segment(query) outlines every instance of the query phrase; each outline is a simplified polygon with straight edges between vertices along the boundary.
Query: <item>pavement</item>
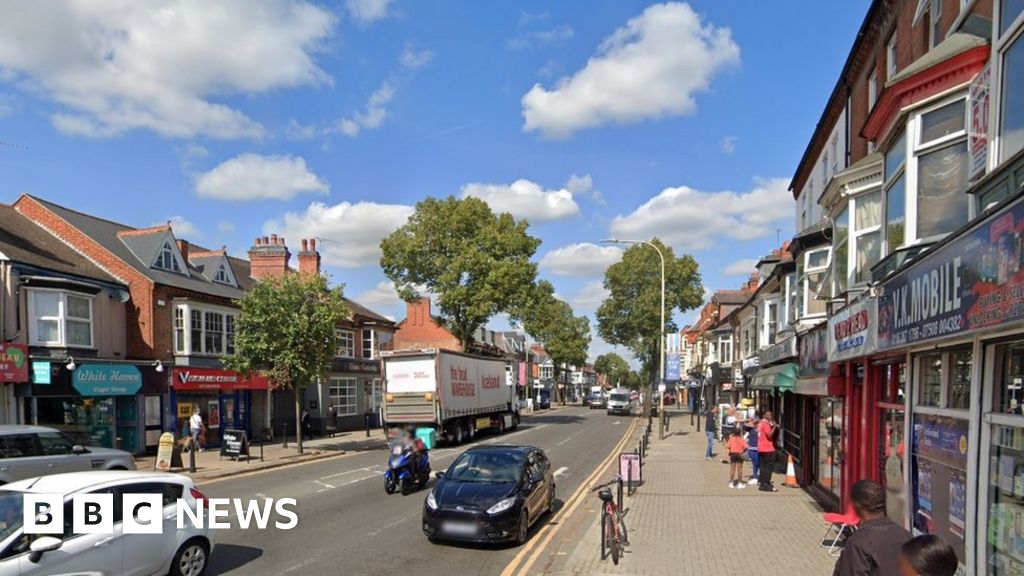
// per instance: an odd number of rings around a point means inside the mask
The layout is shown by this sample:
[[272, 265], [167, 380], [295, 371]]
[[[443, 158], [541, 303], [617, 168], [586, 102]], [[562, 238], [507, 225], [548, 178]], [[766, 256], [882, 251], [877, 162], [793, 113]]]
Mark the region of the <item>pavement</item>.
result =
[[[576, 517], [563, 523], [556, 537], [528, 571], [518, 573], [552, 575], [610, 575], [625, 574], [637, 576], [681, 574], [696, 576], [747, 573], [810, 575], [831, 575], [836, 560], [817, 545], [825, 531], [820, 509], [804, 490], [782, 486], [785, 477], [775, 476], [778, 493], [761, 493], [753, 485], [741, 490], [728, 488], [728, 467], [721, 458], [705, 461], [706, 436], [689, 425], [689, 416], [678, 412], [671, 420], [670, 436], [658, 441], [655, 422], [649, 453], [643, 465], [644, 483], [623, 505], [630, 544], [617, 567], [609, 559], [600, 559], [599, 500], [592, 494]], [[718, 453], [725, 454], [721, 444]]]
[[[244, 473], [246, 463], [232, 463], [237, 471], [234, 475], [201, 481], [198, 488], [210, 498], [296, 499], [299, 522], [295, 530], [240, 530], [234, 516], [231, 520], [235, 528], [219, 531], [208, 575], [257, 576], [291, 574], [315, 575], [336, 573], [417, 576], [501, 573], [525, 546], [461, 546], [430, 543], [422, 534], [420, 522], [426, 490], [405, 496], [384, 494], [383, 476], [387, 453], [382, 444], [338, 457], [248, 474]], [[518, 430], [502, 435], [483, 435], [472, 444], [491, 443], [533, 444], [545, 450], [555, 471], [557, 490], [556, 509], [564, 509], [592, 480], [592, 474], [615, 449], [630, 428], [635, 419], [577, 407], [566, 407], [556, 410], [544, 410], [524, 419]], [[429, 453], [433, 470], [445, 469], [467, 446], [437, 448]], [[535, 523], [530, 541], [539, 540], [558, 518], [558, 513]], [[339, 444], [358, 439], [340, 438]]]

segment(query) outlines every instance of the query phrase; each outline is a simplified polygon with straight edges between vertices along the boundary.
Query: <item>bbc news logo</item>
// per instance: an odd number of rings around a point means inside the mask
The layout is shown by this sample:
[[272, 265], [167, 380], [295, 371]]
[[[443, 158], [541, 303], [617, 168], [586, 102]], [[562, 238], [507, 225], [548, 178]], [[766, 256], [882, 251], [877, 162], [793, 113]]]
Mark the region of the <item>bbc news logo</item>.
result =
[[[188, 527], [218, 529], [229, 529], [233, 527], [228, 520], [233, 512], [240, 528], [246, 530], [253, 526], [260, 531], [268, 529], [289, 530], [298, 526], [297, 501], [292, 498], [251, 500], [219, 498], [196, 500], [194, 505], [183, 499], [176, 500], [173, 513], [169, 512], [170, 505], [165, 505], [161, 494], [126, 494], [122, 495], [121, 506], [122, 514], [121, 525], [123, 534], [162, 534], [168, 521], [174, 520], [178, 530]], [[113, 494], [76, 494], [71, 499], [72, 534], [114, 534], [116, 509]], [[23, 498], [23, 525], [25, 534], [60, 535], [65, 533], [65, 503], [63, 494], [25, 494]]]

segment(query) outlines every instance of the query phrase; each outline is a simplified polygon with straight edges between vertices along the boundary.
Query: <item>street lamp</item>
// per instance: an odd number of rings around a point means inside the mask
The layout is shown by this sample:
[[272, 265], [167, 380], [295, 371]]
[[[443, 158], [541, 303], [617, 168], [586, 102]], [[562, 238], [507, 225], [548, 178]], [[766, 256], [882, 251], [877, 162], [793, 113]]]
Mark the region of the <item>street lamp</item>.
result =
[[[659, 367], [659, 420], [664, 422], [664, 394], [660, 388], [665, 381], [665, 293], [665, 261], [664, 256], [661, 250], [657, 245], [650, 241], [640, 240], [628, 240], [613, 238], [602, 240], [602, 243], [609, 244], [642, 244], [653, 248], [659, 255], [661, 267], [661, 309], [659, 333], [658, 332], [660, 350]], [[664, 439], [664, 426], [659, 425], [659, 438]]]

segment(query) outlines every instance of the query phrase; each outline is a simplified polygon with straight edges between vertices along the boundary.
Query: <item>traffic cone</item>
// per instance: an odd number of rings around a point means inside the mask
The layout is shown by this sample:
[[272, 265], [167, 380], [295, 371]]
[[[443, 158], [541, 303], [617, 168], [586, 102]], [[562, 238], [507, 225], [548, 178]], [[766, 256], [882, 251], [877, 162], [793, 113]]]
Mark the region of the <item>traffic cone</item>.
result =
[[786, 476], [785, 485], [791, 488], [799, 488], [799, 484], [797, 480], [795, 471], [795, 467], [792, 455], [790, 454], [788, 457], [787, 472]]

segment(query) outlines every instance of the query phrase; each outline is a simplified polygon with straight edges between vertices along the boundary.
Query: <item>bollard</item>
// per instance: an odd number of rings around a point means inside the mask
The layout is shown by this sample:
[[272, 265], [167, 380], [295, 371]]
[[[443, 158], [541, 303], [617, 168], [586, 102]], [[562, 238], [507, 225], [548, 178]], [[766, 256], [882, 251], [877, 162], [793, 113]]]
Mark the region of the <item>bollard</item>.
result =
[[[623, 480], [620, 475], [618, 479], [618, 508], [620, 512], [623, 510]], [[628, 467], [630, 476], [631, 478], [631, 460]]]
[[193, 474], [196, 472], [195, 454], [197, 449], [196, 444], [192, 443], [190, 447], [189, 454], [189, 472]]
[[666, 426], [665, 427], [666, 418], [665, 411], [663, 410], [659, 412], [659, 423], [658, 421], [659, 428], [659, 440], [664, 440], [665, 436]]
[[643, 461], [645, 456], [643, 452], [639, 452], [639, 459], [638, 457], [639, 462], [638, 463], [640, 467], [641, 472], [642, 471], [643, 465]]
[[288, 448], [287, 437], [287, 423], [283, 421], [282, 426], [283, 448], [286, 449]]
[[264, 443], [262, 440], [259, 445], [260, 447], [260, 461], [263, 462], [264, 460], [264, 456], [263, 449]]
[[365, 431], [365, 435], [368, 439], [370, 436], [370, 432], [371, 414], [367, 412], [364, 416]]

